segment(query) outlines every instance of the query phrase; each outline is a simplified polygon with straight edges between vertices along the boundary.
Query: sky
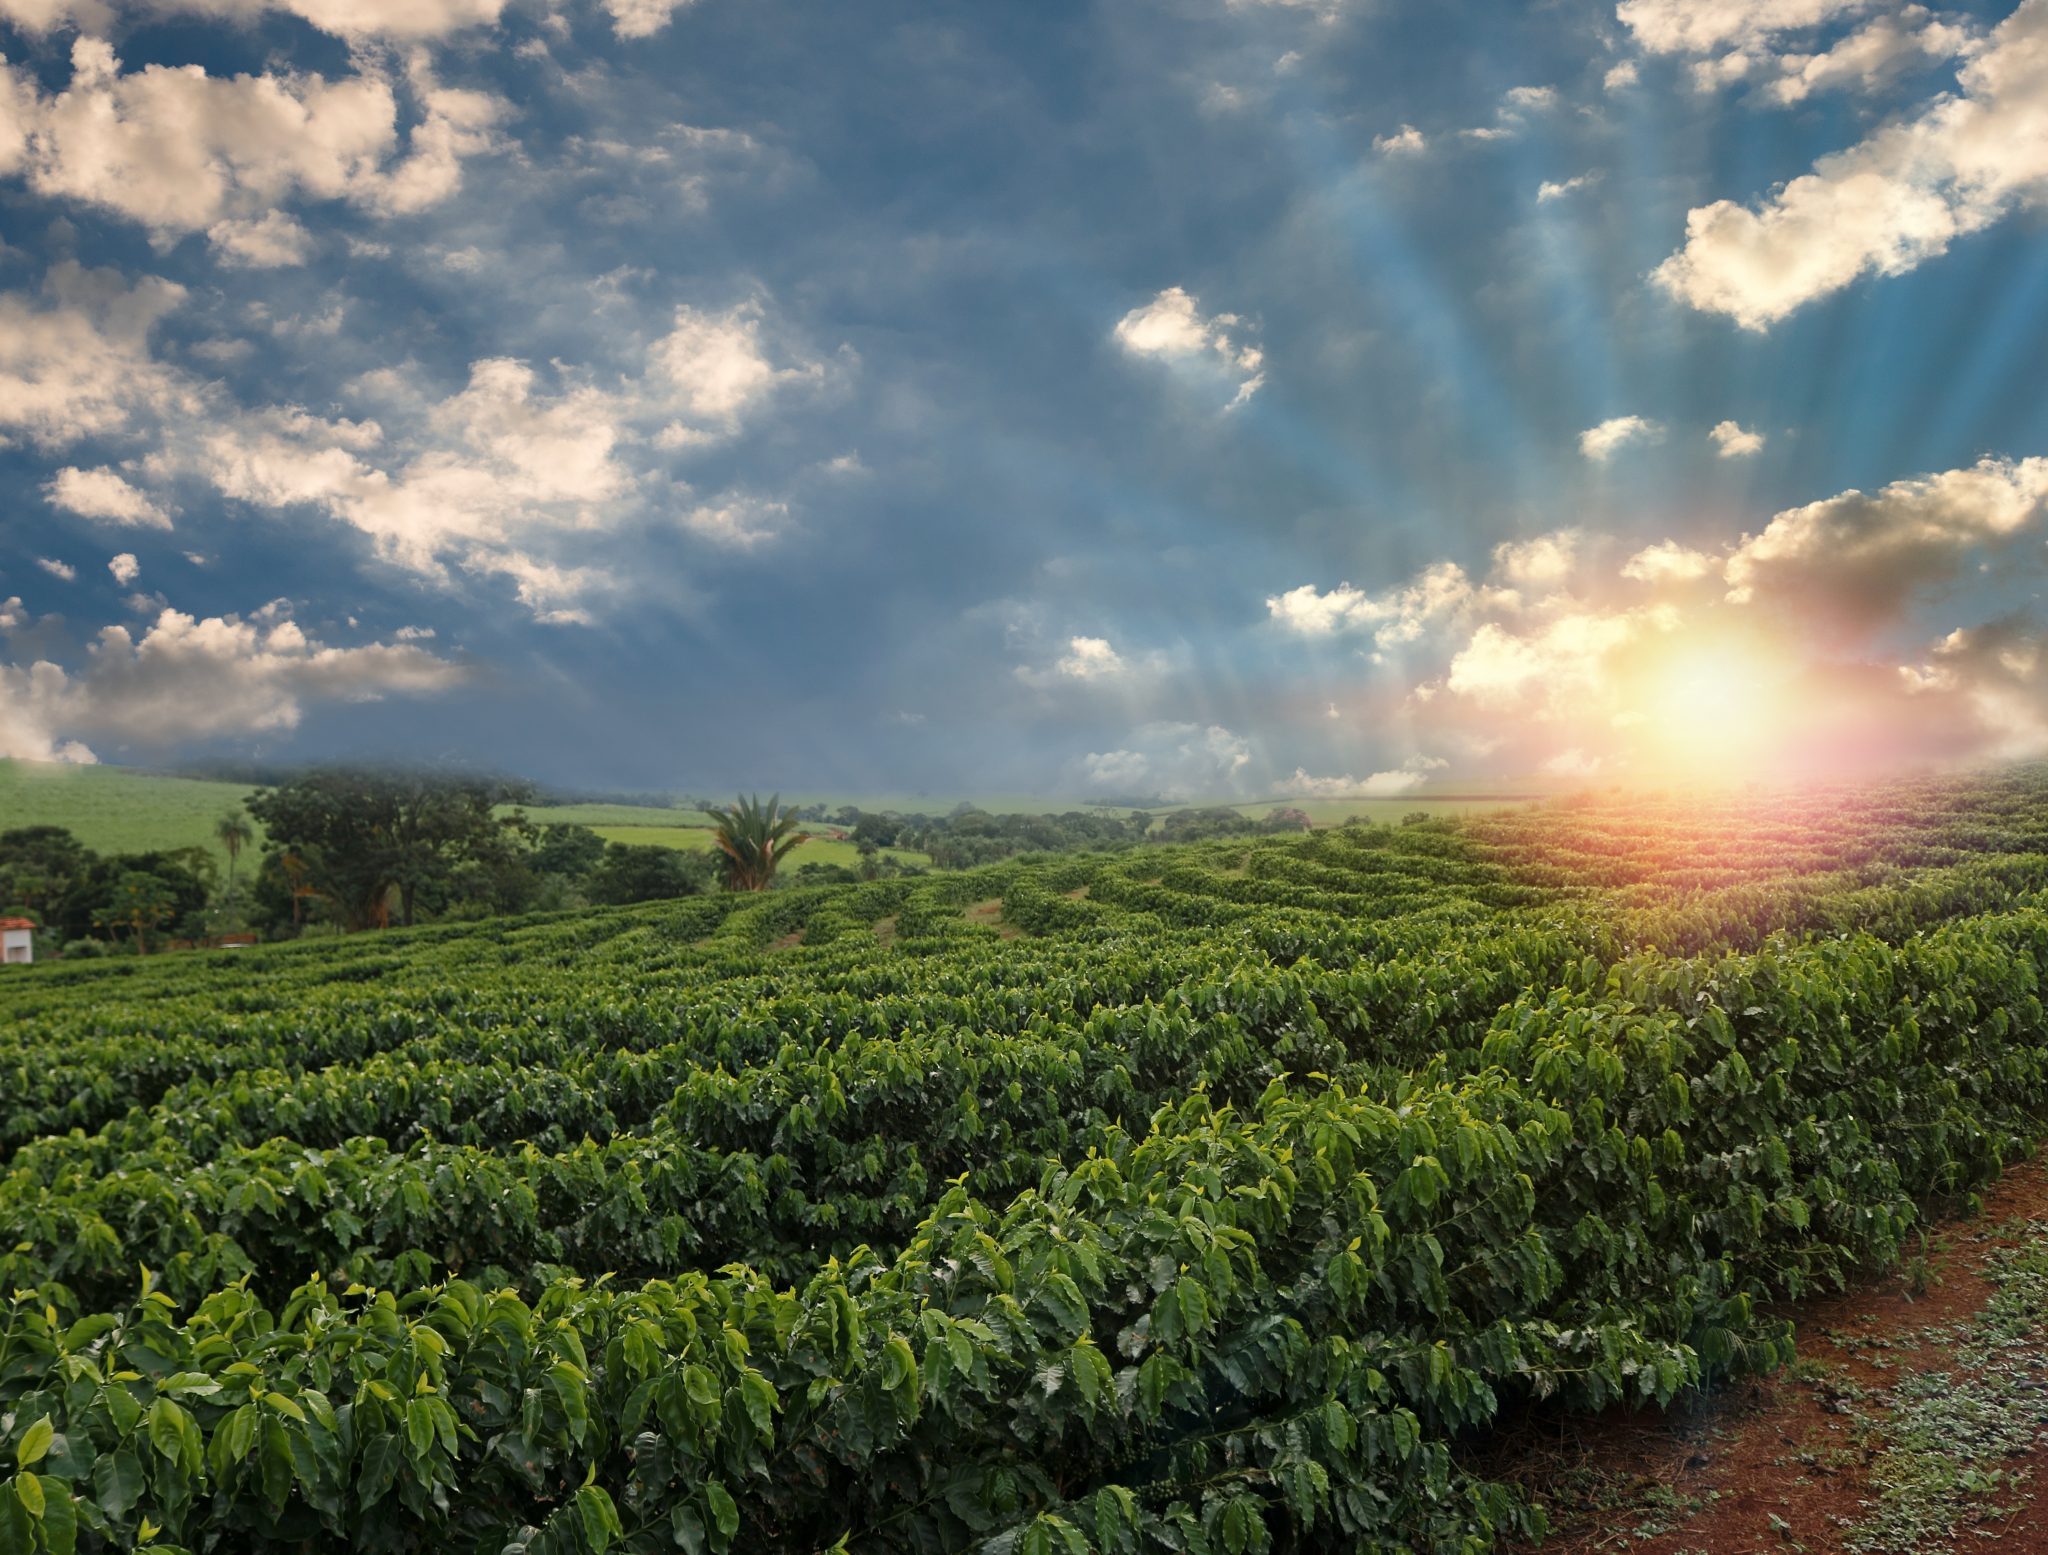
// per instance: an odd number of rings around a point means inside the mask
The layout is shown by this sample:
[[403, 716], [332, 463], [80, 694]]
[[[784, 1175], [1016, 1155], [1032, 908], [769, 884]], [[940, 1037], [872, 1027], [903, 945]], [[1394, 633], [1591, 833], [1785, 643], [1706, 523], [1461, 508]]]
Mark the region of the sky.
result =
[[0, 0], [0, 756], [163, 765], [209, 756], [454, 761], [584, 787], [1044, 793], [1086, 798], [1386, 794], [1502, 778], [1771, 777], [2048, 753], [2040, 587], [2048, 520], [2048, 0], [1935, 8], [1871, 0], [1011, 0], [823, 5], [774, 0]]

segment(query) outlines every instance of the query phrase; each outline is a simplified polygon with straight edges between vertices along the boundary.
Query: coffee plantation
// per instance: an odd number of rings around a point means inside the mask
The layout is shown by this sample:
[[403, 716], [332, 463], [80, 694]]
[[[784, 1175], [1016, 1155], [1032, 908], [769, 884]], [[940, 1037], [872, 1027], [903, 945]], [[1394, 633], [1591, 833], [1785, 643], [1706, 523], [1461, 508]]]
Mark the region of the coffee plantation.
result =
[[1896, 1259], [1914, 1230], [2030, 1150], [2048, 1103], [2048, 777], [2030, 773], [1802, 795], [1602, 798], [1468, 820], [1013, 861], [985, 870], [213, 954], [38, 967], [0, 978], [0, 1551], [884, 1552], [1049, 1555], [1340, 1550], [1474, 1552], [1541, 1535], [1541, 1511], [1471, 1467], [1505, 1409], [1648, 1408], [1791, 1355], [1783, 1303]]

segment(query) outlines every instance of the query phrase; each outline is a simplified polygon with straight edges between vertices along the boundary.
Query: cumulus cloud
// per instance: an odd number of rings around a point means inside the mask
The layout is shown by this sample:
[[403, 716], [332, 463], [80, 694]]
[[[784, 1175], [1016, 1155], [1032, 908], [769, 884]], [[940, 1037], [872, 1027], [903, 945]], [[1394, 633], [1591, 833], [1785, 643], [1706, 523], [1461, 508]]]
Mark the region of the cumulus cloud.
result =
[[1127, 747], [1085, 755], [1080, 764], [1080, 776], [1096, 791], [1129, 792], [1143, 787], [1170, 799], [1222, 798], [1242, 791], [1245, 771], [1252, 762], [1251, 742], [1220, 725], [1189, 722], [1154, 722], [1133, 730]]
[[786, 528], [790, 519], [788, 503], [744, 494], [735, 494], [715, 503], [699, 504], [684, 513], [683, 522], [689, 530], [722, 547], [742, 550], [751, 549], [775, 538]]
[[1415, 641], [1432, 625], [1451, 618], [1473, 603], [1480, 593], [1456, 562], [1435, 563], [1409, 583], [1372, 595], [1345, 582], [1325, 592], [1307, 584], [1266, 599], [1269, 616], [1286, 629], [1306, 637], [1321, 637], [1365, 627], [1373, 628], [1376, 645], [1384, 649]]
[[108, 571], [118, 585], [125, 587], [132, 583], [140, 572], [140, 566], [137, 558], [131, 553], [118, 553], [107, 562]]
[[[148, 66], [125, 74], [110, 44], [89, 35], [74, 41], [70, 83], [47, 95], [32, 74], [0, 60], [0, 174], [19, 174], [38, 195], [106, 208], [142, 225], [161, 247], [204, 231], [225, 262], [249, 267], [301, 263], [311, 251], [311, 234], [278, 206], [287, 199], [340, 200], [378, 214], [409, 213], [437, 204], [459, 188], [462, 161], [496, 145], [495, 125], [506, 106], [488, 94], [441, 87], [421, 53], [397, 81], [366, 65], [358, 75], [331, 81], [317, 74], [212, 76], [199, 66]], [[401, 83], [419, 120], [401, 141]]]
[[765, 307], [757, 298], [716, 313], [684, 307], [677, 309], [670, 332], [653, 346], [649, 360], [651, 386], [665, 386], [678, 416], [661, 433], [665, 447], [685, 448], [730, 438], [740, 430], [745, 417], [785, 388], [822, 383], [827, 373], [824, 362], [800, 356], [780, 366], [764, 341]]
[[1625, 446], [1660, 441], [1663, 435], [1662, 424], [1639, 415], [1630, 414], [1609, 419], [1579, 434], [1578, 445], [1583, 456], [1597, 463], [1605, 463]]
[[1375, 151], [1384, 156], [1396, 156], [1420, 154], [1426, 150], [1428, 142], [1423, 133], [1415, 125], [1403, 123], [1397, 131], [1376, 137], [1373, 143]]
[[1133, 657], [1120, 652], [1105, 638], [1078, 635], [1067, 638], [1060, 654], [1049, 666], [1019, 665], [1014, 673], [1023, 683], [1042, 690], [1074, 685], [1101, 686], [1134, 684], [1142, 678], [1155, 676], [1167, 666], [1166, 655], [1154, 652]]
[[[1723, 770], [1743, 760], [1831, 772], [1899, 759], [2048, 753], [2048, 650], [2036, 625], [2019, 617], [1959, 628], [1903, 662], [1896, 645], [1949, 603], [1952, 582], [1987, 567], [2038, 566], [2037, 547], [2048, 526], [2048, 458], [1997, 459], [1893, 482], [1870, 494], [1854, 490], [1778, 513], [1760, 530], [1719, 544], [1663, 541], [1610, 561], [1610, 548], [1571, 531], [1498, 547], [1485, 585], [1466, 585], [1451, 608], [1414, 612], [1416, 678], [1406, 684], [1403, 723], [1431, 748], [1490, 751], [1519, 770], [1574, 776], [1625, 770]], [[1308, 588], [1268, 600], [1269, 615], [1312, 637], [1379, 622], [1387, 600], [1343, 586], [1326, 592]], [[1446, 578], [1449, 562], [1424, 572]]]
[[1696, 581], [1720, 570], [1722, 562], [1713, 556], [1668, 540], [1637, 551], [1621, 567], [1622, 578], [1655, 585]]
[[157, 322], [184, 300], [182, 287], [149, 277], [130, 286], [113, 270], [88, 270], [68, 260], [51, 267], [37, 297], [15, 292], [0, 293], [0, 430], [19, 432], [48, 447], [119, 431], [137, 413], [162, 413], [197, 401], [179, 374], [152, 360], [148, 339]]
[[366, 701], [392, 694], [422, 695], [447, 690], [466, 679], [466, 670], [410, 644], [325, 645], [305, 634], [282, 604], [272, 604], [246, 618], [234, 615], [198, 618], [165, 607], [139, 636], [124, 625], [107, 626], [90, 644], [83, 665], [69, 670], [48, 660], [0, 664], [0, 754], [37, 760], [94, 758], [84, 739], [111, 738], [122, 743], [162, 745], [297, 727], [308, 701]]
[[1637, 84], [1639, 80], [1639, 67], [1634, 60], [1624, 60], [1613, 65], [1603, 74], [1603, 88], [1610, 93], [1620, 91]]
[[1263, 352], [1256, 346], [1242, 343], [1232, 332], [1241, 329], [1244, 321], [1234, 314], [1202, 315], [1196, 298], [1179, 286], [1163, 289], [1151, 302], [1125, 313], [1112, 332], [1118, 345], [1131, 356], [1164, 361], [1182, 369], [1218, 373], [1236, 385], [1230, 408], [1241, 405], [1264, 385]]
[[651, 36], [666, 28], [677, 11], [687, 8], [695, 0], [604, 0], [604, 8], [612, 19], [615, 33], [622, 38], [643, 38]]
[[1600, 175], [1596, 172], [1589, 172], [1558, 181], [1544, 180], [1539, 186], [1537, 197], [1539, 203], [1547, 203], [1564, 197], [1598, 181]]
[[104, 467], [89, 469], [66, 466], [44, 485], [46, 499], [51, 505], [86, 518], [122, 527], [171, 529], [172, 519], [162, 506], [115, 471]]
[[1710, 429], [1709, 437], [1716, 444], [1718, 456], [1724, 459], [1746, 458], [1760, 452], [1767, 440], [1761, 432], [1746, 430], [1733, 420], [1723, 420]]
[[65, 582], [75, 581], [76, 577], [75, 567], [58, 559], [48, 558], [37, 558], [36, 565], [46, 573]]
[[1418, 753], [1409, 757], [1396, 768], [1373, 773], [1362, 780], [1349, 775], [1316, 777], [1298, 766], [1292, 776], [1273, 786], [1276, 796], [1333, 799], [1391, 797], [1411, 792], [1429, 782], [1433, 773], [1444, 769], [1450, 764], [1444, 759]]
[[1640, 46], [1651, 53], [1705, 53], [1725, 48], [1759, 44], [1778, 34], [1816, 28], [1839, 17], [1867, 9], [1873, 0], [1622, 0], [1615, 13]]
[[1974, 466], [1892, 483], [1870, 496], [1855, 490], [1778, 514], [1759, 535], [1745, 536], [1728, 557], [1725, 572], [1730, 602], [1792, 608], [1837, 631], [1867, 631], [1899, 618], [1909, 597], [1952, 580], [1972, 551], [2003, 546], [2040, 521], [2048, 504], [2048, 457], [2018, 461], [1986, 459]]
[[[464, 29], [496, 23], [507, 0], [140, 0], [131, 9], [163, 15], [193, 15], [243, 21], [273, 11], [294, 16], [323, 31], [348, 40], [402, 40], [439, 38]], [[111, 0], [0, 0], [0, 18], [38, 35], [66, 25], [93, 30], [103, 28], [115, 12]]]
[[1745, 328], [1761, 331], [1798, 308], [1870, 274], [1897, 275], [1945, 252], [1955, 239], [1982, 230], [2022, 207], [2038, 207], [2048, 196], [2048, 0], [2023, 0], [1958, 73], [1960, 92], [1938, 98], [1919, 116], [1885, 126], [1857, 145], [1824, 158], [1753, 208], [1724, 199], [1688, 212], [1686, 244], [1656, 269], [1655, 280], [1668, 293], [1698, 310], [1724, 314]]
[[1802, 101], [1815, 92], [1846, 87], [1867, 89], [1883, 84], [1907, 69], [1957, 57], [1975, 49], [1982, 35], [1968, 22], [1939, 18], [1921, 6], [1908, 6], [1898, 13], [1879, 15], [1823, 52], [1784, 54], [1773, 62], [1776, 75], [1765, 90], [1772, 99], [1788, 106]]

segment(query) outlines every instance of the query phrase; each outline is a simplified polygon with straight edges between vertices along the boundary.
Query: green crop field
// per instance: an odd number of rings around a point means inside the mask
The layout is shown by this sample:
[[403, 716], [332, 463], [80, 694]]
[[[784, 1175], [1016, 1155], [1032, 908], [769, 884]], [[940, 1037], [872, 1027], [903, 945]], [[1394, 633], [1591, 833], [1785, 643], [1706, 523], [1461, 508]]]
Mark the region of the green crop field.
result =
[[[71, 830], [86, 846], [100, 853], [135, 852], [201, 845], [211, 850], [224, 871], [227, 856], [213, 836], [213, 826], [223, 814], [240, 807], [253, 789], [248, 785], [170, 777], [105, 766], [79, 766], [0, 759], [0, 831], [31, 825], [59, 825]], [[261, 851], [260, 828], [254, 851]]]
[[1651, 1408], [1790, 1356], [1786, 1302], [1899, 1260], [1931, 1207], [1956, 1204], [2030, 1150], [2048, 1112], [2048, 776], [2036, 773], [1870, 790], [1592, 800], [1423, 825], [1018, 860], [983, 870], [216, 952], [0, 970], [0, 1550], [76, 1550], [989, 1555], [1219, 1555], [1340, 1550], [1469, 1555], [1541, 1535], [1542, 1512], [1487, 1469], [1593, 1410]]
[[[605, 840], [629, 844], [652, 845], [692, 851], [707, 851], [715, 846], [712, 831], [707, 827], [669, 826], [637, 826], [598, 826], [594, 828]], [[808, 863], [854, 867], [861, 861], [858, 849], [851, 841], [841, 841], [820, 835], [813, 835], [788, 856], [787, 869], [793, 871]], [[887, 848], [880, 851], [883, 855], [908, 864], [929, 866], [930, 860], [926, 854], [904, 849]]]
[[536, 824], [573, 824], [594, 828], [655, 826], [672, 828], [710, 825], [710, 817], [698, 810], [621, 804], [579, 804], [573, 805], [518, 807]]

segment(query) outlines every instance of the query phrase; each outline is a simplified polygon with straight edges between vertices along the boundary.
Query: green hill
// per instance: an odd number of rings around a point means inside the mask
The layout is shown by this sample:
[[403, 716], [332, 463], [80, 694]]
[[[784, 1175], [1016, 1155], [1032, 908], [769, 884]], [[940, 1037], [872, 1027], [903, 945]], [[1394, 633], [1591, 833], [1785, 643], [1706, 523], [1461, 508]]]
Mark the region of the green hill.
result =
[[[82, 766], [0, 759], [0, 830], [43, 824], [64, 826], [89, 847], [104, 854], [199, 846], [209, 847], [225, 870], [226, 854], [213, 837], [213, 826], [223, 814], [241, 806], [251, 790], [250, 785], [174, 777], [109, 766]], [[255, 848], [261, 850], [261, 828]]]

